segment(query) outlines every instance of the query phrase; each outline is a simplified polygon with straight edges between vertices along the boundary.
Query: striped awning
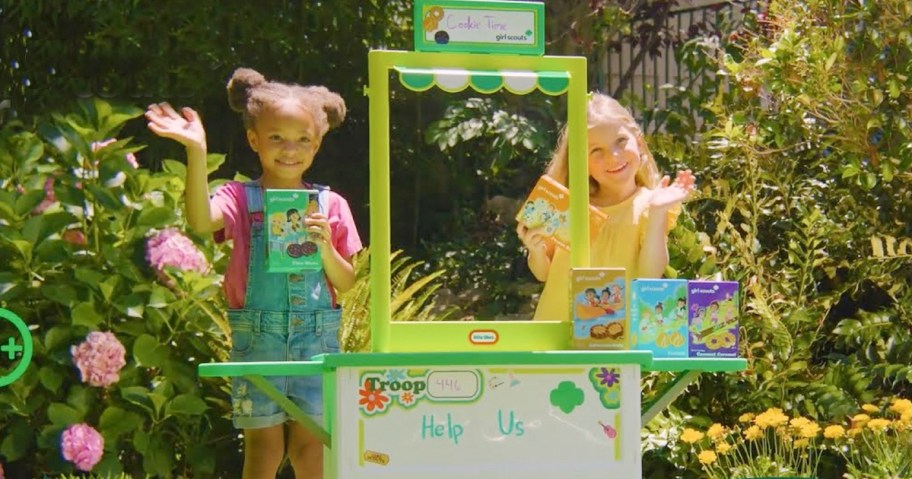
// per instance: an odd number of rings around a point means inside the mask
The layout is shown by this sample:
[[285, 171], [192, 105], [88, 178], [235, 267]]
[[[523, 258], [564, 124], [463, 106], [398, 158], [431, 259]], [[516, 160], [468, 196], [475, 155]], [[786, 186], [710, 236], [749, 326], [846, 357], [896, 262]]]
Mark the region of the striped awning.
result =
[[458, 92], [470, 87], [479, 93], [488, 94], [504, 89], [515, 94], [522, 95], [530, 93], [536, 89], [548, 95], [561, 95], [568, 90], [570, 76], [568, 72], [558, 71], [483, 70], [474, 70], [454, 68], [420, 68], [394, 67], [398, 71], [401, 84], [406, 88], [413, 91], [425, 91], [435, 86], [447, 92]]

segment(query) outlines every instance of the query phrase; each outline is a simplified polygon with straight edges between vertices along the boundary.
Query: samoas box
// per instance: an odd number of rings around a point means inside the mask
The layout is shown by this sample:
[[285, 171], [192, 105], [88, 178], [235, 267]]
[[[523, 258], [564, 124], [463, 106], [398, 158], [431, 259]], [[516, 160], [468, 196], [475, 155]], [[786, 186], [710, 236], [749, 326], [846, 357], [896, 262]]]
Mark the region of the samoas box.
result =
[[305, 217], [319, 211], [318, 191], [312, 190], [267, 189], [264, 194], [267, 237], [268, 242], [267, 257], [267, 272], [292, 272], [306, 270], [321, 270], [322, 266], [318, 244], [310, 240], [305, 224]]
[[734, 281], [688, 281], [689, 333], [689, 357], [738, 357], [739, 305], [739, 283]]
[[631, 282], [630, 291], [630, 299], [631, 349], [652, 351], [655, 358], [688, 358], [688, 340], [687, 279], [636, 279]]
[[571, 298], [571, 314], [573, 325], [572, 345], [576, 349], [613, 350], [627, 349], [628, 339], [627, 298], [625, 268], [572, 268], [571, 273], [570, 290]]

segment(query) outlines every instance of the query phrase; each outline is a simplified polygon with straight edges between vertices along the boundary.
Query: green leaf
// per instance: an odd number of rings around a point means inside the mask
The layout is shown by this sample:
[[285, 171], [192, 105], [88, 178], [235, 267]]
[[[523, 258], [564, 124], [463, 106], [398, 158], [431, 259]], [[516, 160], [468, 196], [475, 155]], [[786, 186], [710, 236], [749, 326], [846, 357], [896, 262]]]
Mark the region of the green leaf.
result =
[[104, 318], [96, 311], [92, 303], [88, 302], [83, 302], [76, 306], [72, 311], [72, 321], [74, 325], [80, 325], [85, 326], [91, 329], [96, 329], [100, 323], [102, 323]]
[[39, 372], [39, 378], [42, 385], [49, 391], [53, 393], [57, 393], [65, 377], [50, 366], [43, 366]]
[[221, 154], [209, 153], [206, 159], [207, 169], [207, 173], [210, 174], [214, 173], [225, 161], [225, 155]]
[[133, 346], [133, 354], [136, 361], [140, 365], [146, 367], [161, 367], [168, 358], [169, 354], [168, 348], [160, 343], [154, 338], [147, 334], [143, 334], [136, 339]]
[[149, 441], [148, 446], [143, 454], [143, 468], [145, 473], [155, 477], [166, 477], [170, 476], [173, 466], [174, 449], [170, 442], [162, 436], [152, 436]]
[[15, 212], [19, 217], [23, 217], [35, 208], [46, 196], [45, 190], [32, 190], [27, 192], [18, 198], [15, 203]]
[[13, 421], [4, 428], [3, 439], [0, 443], [0, 453], [6, 462], [14, 462], [24, 457], [28, 450], [32, 442], [33, 436], [33, 432], [27, 421]]
[[92, 183], [87, 185], [87, 190], [90, 191], [99, 204], [112, 211], [121, 211], [124, 207], [123, 202], [108, 189]]
[[142, 425], [142, 417], [136, 413], [114, 406], [108, 406], [101, 415], [99, 425], [101, 432], [106, 435], [110, 435], [112, 439], [115, 438], [132, 430], [136, 429]]
[[78, 299], [77, 292], [73, 287], [67, 284], [49, 284], [40, 288], [40, 292], [43, 297], [68, 307]]
[[169, 207], [153, 207], [142, 210], [137, 220], [137, 224], [140, 226], [146, 226], [154, 228], [163, 226], [174, 222], [176, 218], [174, 209]]
[[71, 330], [70, 326], [64, 325], [57, 325], [50, 328], [44, 337], [44, 346], [46, 351], [50, 351], [56, 348], [60, 345], [69, 342], [71, 334]]
[[[149, 391], [147, 388], [140, 386], [121, 387], [121, 394], [124, 399], [133, 404], [139, 406], [151, 414], [155, 414], [154, 405], [149, 397]], [[137, 448], [141, 447], [137, 443]]]
[[68, 426], [82, 422], [84, 415], [70, 405], [63, 403], [56, 402], [49, 405], [47, 412], [48, 418], [55, 426]]
[[193, 415], [199, 415], [206, 411], [208, 408], [204, 401], [196, 395], [190, 394], [182, 394], [175, 397], [167, 404], [166, 411], [167, 415], [176, 415], [180, 414]]
[[97, 271], [85, 267], [76, 268], [75, 273], [75, 278], [83, 283], [94, 287], [98, 285], [101, 281], [105, 279], [105, 275]]
[[151, 308], [165, 308], [176, 300], [176, 296], [169, 289], [157, 284], [153, 284], [151, 294], [147, 305]]
[[180, 162], [175, 160], [166, 159], [162, 161], [162, 167], [164, 171], [172, 174], [179, 177], [184, 178], [186, 177], [186, 165]]

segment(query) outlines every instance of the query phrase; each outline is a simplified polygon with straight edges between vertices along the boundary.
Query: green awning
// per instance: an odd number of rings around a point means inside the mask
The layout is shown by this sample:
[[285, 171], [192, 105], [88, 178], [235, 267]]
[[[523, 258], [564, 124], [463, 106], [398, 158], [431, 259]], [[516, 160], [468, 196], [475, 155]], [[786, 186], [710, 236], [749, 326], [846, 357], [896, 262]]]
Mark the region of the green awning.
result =
[[570, 76], [568, 72], [558, 71], [481, 70], [473, 70], [454, 68], [420, 68], [394, 67], [398, 71], [401, 84], [408, 89], [414, 91], [426, 91], [435, 85], [446, 92], [458, 92], [470, 87], [480, 93], [486, 94], [493, 93], [503, 88], [512, 93], [520, 95], [527, 94], [537, 89], [547, 95], [561, 95], [568, 90]]

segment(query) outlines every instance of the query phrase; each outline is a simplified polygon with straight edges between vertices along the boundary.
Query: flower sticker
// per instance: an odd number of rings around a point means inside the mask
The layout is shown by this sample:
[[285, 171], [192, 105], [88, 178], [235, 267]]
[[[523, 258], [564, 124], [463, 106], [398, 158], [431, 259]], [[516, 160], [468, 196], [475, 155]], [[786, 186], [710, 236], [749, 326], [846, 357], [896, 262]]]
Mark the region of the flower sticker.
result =
[[374, 389], [371, 384], [370, 380], [365, 380], [364, 387], [359, 390], [360, 398], [359, 403], [367, 413], [372, 414], [375, 412], [380, 412], [385, 411], [390, 398], [380, 390]]
[[621, 381], [620, 374], [620, 369], [616, 367], [606, 366], [602, 367], [592, 368], [589, 373], [589, 378], [594, 389], [598, 393], [603, 406], [607, 409], [616, 409], [620, 407], [620, 385]]

